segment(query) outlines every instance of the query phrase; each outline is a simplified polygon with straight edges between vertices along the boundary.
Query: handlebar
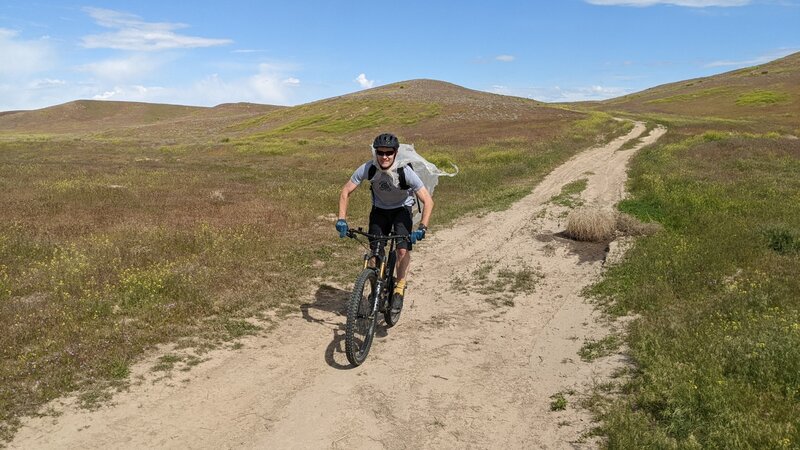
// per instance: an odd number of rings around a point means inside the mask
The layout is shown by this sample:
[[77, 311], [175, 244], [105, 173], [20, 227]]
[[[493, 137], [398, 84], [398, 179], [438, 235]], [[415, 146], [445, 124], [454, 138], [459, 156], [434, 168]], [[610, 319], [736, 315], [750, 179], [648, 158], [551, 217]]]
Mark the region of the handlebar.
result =
[[410, 240], [410, 237], [407, 235], [379, 235], [371, 234], [363, 232], [360, 228], [358, 229], [349, 228], [347, 232], [347, 236], [351, 238], [356, 238], [355, 234], [361, 235], [366, 237], [372, 241], [387, 241], [395, 239], [401, 239]]

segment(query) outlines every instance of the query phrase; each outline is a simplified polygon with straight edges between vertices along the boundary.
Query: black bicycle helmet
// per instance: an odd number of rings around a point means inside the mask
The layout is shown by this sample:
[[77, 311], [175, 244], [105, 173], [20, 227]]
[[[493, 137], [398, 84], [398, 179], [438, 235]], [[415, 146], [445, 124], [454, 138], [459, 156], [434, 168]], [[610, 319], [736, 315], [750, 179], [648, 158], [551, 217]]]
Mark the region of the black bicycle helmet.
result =
[[393, 148], [396, 150], [399, 148], [399, 142], [396, 136], [390, 133], [385, 133], [376, 137], [373, 143], [374, 148], [382, 147]]

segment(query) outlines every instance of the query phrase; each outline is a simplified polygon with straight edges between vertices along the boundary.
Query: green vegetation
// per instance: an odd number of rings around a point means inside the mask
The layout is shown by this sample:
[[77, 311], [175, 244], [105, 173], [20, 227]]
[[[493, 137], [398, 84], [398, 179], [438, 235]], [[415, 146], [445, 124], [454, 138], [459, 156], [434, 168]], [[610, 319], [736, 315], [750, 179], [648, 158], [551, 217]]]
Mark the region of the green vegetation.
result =
[[620, 399], [610, 399], [596, 410], [605, 422], [599, 431], [607, 436], [609, 448], [797, 448], [800, 444], [800, 306], [797, 295], [800, 290], [800, 255], [797, 251], [800, 220], [800, 141], [780, 138], [776, 132], [744, 133], [732, 129], [703, 131], [699, 126], [674, 127], [659, 144], [642, 150], [633, 161], [630, 184], [632, 197], [621, 204], [621, 209], [643, 220], [661, 222], [666, 230], [640, 239], [623, 264], [614, 267], [592, 291], [611, 314], [637, 314], [626, 339], [635, 367]]
[[[591, 112], [587, 118], [576, 121], [572, 126], [571, 137], [576, 140], [594, 139], [598, 142], [607, 142], [609, 125], [615, 119], [610, 114], [603, 112]], [[610, 127], [620, 134], [624, 134], [632, 130], [633, 126], [633, 122], [621, 122], [618, 127]]]
[[550, 397], [553, 400], [550, 404], [550, 411], [561, 411], [566, 409], [567, 404], [567, 400], [563, 393], [559, 392]]
[[785, 93], [763, 90], [756, 90], [740, 94], [736, 100], [736, 104], [741, 106], [754, 105], [766, 105], [788, 101], [789, 99], [789, 95]]
[[648, 104], [660, 104], [678, 102], [685, 102], [714, 96], [718, 96], [728, 94], [732, 92], [732, 89], [728, 87], [716, 87], [683, 94], [679, 94], [647, 101]]
[[550, 202], [562, 206], [570, 208], [580, 206], [584, 203], [580, 198], [580, 194], [586, 189], [588, 180], [586, 179], [578, 179], [563, 186], [560, 193], [552, 198], [551, 198]]
[[484, 261], [466, 280], [456, 276], [450, 283], [453, 290], [464, 293], [473, 292], [486, 296], [486, 301], [495, 306], [515, 306], [514, 299], [516, 295], [532, 293], [543, 276], [540, 272], [528, 266], [522, 261], [518, 261], [514, 267], [507, 267], [496, 270], [497, 261]]
[[[376, 127], [387, 124], [412, 125], [440, 114], [441, 108], [437, 103], [403, 102], [386, 99], [378, 100], [354, 99], [332, 102], [330, 101], [296, 107], [292, 109], [290, 121], [268, 131], [251, 135], [251, 139], [280, 137], [300, 131], [309, 132], [319, 132], [336, 135], [351, 133], [355, 131]], [[245, 130], [262, 125], [280, 121], [285, 122], [286, 115], [285, 111], [277, 111], [230, 126], [230, 130]]]
[[769, 248], [780, 254], [790, 254], [800, 251], [800, 233], [793, 231], [781, 226], [765, 229], [763, 235], [767, 242]]
[[585, 361], [590, 362], [596, 359], [613, 354], [614, 352], [618, 350], [620, 343], [619, 336], [611, 334], [599, 340], [590, 340], [586, 341], [578, 353], [582, 360]]

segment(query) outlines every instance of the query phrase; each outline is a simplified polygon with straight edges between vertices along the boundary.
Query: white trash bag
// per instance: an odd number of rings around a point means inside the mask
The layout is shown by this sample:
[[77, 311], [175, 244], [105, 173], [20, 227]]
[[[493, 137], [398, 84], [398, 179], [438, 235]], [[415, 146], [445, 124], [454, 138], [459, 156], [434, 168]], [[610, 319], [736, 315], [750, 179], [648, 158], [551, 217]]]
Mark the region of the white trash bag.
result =
[[[413, 144], [400, 144], [396, 158], [397, 163], [395, 168], [399, 169], [407, 165], [411, 164], [414, 171], [419, 177], [430, 194], [433, 195], [434, 190], [438, 183], [438, 177], [443, 176], [453, 177], [458, 174], [459, 170], [455, 164], [451, 164], [455, 170], [452, 174], [440, 169], [416, 152]], [[413, 220], [414, 224], [420, 223], [421, 218], [420, 208], [416, 206]]]

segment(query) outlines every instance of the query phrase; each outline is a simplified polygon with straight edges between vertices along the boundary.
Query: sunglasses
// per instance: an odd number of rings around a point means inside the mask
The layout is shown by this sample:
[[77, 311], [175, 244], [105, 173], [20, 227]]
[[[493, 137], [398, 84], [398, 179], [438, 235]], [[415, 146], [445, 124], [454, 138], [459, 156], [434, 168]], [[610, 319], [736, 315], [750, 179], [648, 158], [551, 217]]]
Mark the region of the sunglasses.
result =
[[395, 151], [387, 151], [389, 152], [377, 151], [376, 149], [376, 155], [379, 157], [388, 157], [393, 155], [397, 152]]

